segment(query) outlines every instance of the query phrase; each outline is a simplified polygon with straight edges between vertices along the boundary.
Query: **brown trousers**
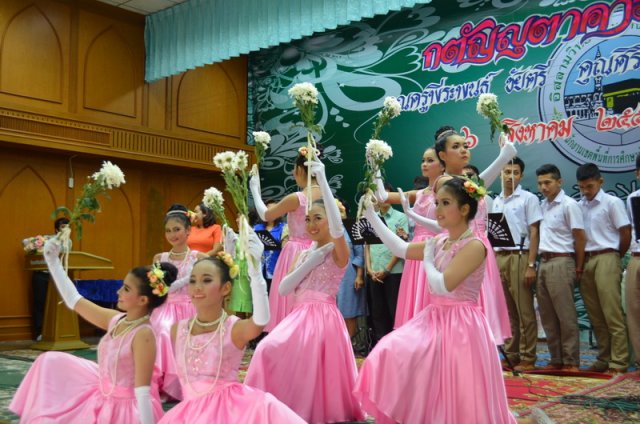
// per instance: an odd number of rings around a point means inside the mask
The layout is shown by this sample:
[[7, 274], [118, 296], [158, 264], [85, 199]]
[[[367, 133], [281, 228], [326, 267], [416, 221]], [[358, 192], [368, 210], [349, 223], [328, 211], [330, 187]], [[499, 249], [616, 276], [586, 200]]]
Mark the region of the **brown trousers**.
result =
[[524, 251], [521, 255], [516, 251], [506, 255], [496, 254], [496, 260], [499, 268], [509, 314], [512, 336], [505, 344], [505, 351], [511, 361], [523, 361], [535, 363], [536, 359], [537, 333], [537, 325], [533, 297], [533, 291], [531, 287], [527, 288], [524, 283], [524, 278], [528, 264], [528, 253]]
[[598, 347], [598, 353], [595, 367], [604, 370], [608, 368], [617, 369], [627, 369], [629, 360], [627, 333], [621, 302], [621, 261], [618, 253], [613, 252], [592, 256], [586, 261], [580, 283], [580, 289], [589, 318], [592, 324]]
[[545, 331], [551, 359], [549, 364], [554, 365], [574, 366], [578, 368], [580, 359], [579, 352], [579, 333], [577, 319], [577, 314], [574, 302], [573, 295], [575, 284], [575, 260], [571, 257], [558, 257], [547, 260], [542, 260], [538, 271], [537, 286], [537, 296], [542, 324]]
[[628, 331], [631, 345], [635, 353], [636, 362], [640, 365], [640, 275], [638, 275], [640, 271], [640, 257], [632, 257], [627, 268], [625, 294], [627, 321]]

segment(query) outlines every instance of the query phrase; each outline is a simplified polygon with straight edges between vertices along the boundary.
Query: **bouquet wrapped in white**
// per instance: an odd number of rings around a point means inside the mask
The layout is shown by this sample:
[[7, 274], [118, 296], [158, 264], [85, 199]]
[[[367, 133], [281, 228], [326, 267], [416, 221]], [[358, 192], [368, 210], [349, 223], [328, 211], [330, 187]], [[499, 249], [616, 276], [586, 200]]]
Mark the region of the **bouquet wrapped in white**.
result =
[[227, 225], [226, 216], [224, 210], [224, 199], [222, 193], [218, 189], [214, 187], [210, 187], [204, 191], [204, 193], [202, 201], [206, 207], [212, 210], [214, 216], [216, 221]]
[[[322, 127], [315, 123], [315, 110], [318, 104], [318, 90], [313, 84], [306, 82], [294, 85], [288, 92], [299, 112], [305, 128], [307, 129], [307, 147], [305, 156], [309, 162], [317, 159], [317, 148], [315, 140], [313, 136], [313, 132], [322, 133]], [[311, 173], [308, 173], [307, 180], [307, 187], [311, 187]], [[310, 210], [312, 202], [307, 202], [307, 211]]]
[[[213, 159], [214, 164], [222, 171], [224, 180], [226, 184], [226, 189], [231, 195], [239, 214], [239, 233], [238, 240], [240, 244], [238, 255], [240, 259], [244, 259], [244, 255], [248, 248], [248, 231], [249, 227], [248, 218], [248, 179], [249, 175], [248, 168], [249, 158], [247, 153], [243, 151], [231, 152], [233, 151], [226, 151], [221, 153], [216, 154]], [[220, 192], [220, 198], [222, 197]]]
[[477, 102], [476, 109], [479, 114], [489, 120], [490, 122], [491, 139], [493, 140], [496, 130], [500, 130], [500, 132], [508, 135], [509, 131], [509, 127], [500, 120], [503, 114], [499, 107], [497, 96], [491, 93], [480, 94]]

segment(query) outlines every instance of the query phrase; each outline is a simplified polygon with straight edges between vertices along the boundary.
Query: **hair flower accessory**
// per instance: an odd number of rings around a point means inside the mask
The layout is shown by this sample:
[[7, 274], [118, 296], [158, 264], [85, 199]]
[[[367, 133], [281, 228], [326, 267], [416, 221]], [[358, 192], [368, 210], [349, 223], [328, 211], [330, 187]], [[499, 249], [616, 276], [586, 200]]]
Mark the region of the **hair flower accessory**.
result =
[[487, 193], [486, 186], [485, 188], [483, 180], [479, 180], [474, 177], [473, 179], [466, 178], [462, 178], [465, 180], [463, 186], [468, 195], [473, 198], [477, 200], [481, 200]]
[[233, 257], [228, 253], [224, 251], [220, 251], [217, 255], [218, 259], [222, 261], [229, 269], [229, 274], [232, 279], [234, 279], [238, 276], [239, 272], [239, 267], [234, 261]]
[[151, 265], [151, 270], [147, 272], [147, 277], [149, 280], [150, 285], [152, 289], [152, 293], [156, 295], [161, 297], [166, 295], [169, 291], [169, 287], [164, 283], [165, 272], [161, 269], [160, 264], [155, 263]]

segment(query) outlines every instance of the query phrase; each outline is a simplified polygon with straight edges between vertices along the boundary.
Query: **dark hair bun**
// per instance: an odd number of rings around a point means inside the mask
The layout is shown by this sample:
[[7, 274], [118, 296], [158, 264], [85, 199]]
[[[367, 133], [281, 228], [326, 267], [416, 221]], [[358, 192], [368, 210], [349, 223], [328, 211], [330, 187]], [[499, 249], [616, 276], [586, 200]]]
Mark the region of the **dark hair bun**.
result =
[[164, 279], [164, 283], [169, 287], [177, 278], [178, 274], [178, 270], [176, 266], [171, 263], [167, 262], [161, 262], [160, 267], [165, 273]]
[[187, 207], [182, 204], [174, 203], [176, 204], [172, 204], [168, 209], [167, 212], [175, 211], [179, 211], [188, 212], [188, 211]]

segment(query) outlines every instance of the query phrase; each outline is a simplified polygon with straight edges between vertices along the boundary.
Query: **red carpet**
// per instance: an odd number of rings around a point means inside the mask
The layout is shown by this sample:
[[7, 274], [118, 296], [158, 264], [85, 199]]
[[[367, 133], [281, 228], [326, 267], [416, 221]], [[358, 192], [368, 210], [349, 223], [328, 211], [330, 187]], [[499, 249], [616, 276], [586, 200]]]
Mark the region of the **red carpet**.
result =
[[509, 372], [504, 372], [507, 395], [511, 409], [519, 413], [528, 411], [534, 405], [546, 403], [557, 399], [562, 396], [579, 392], [602, 384], [603, 379], [586, 378], [582, 377], [527, 374], [521, 376], [515, 377]]
[[[537, 405], [554, 421], [558, 423], [574, 424], [589, 423], [635, 423], [640, 422], [640, 375], [628, 373], [612, 379], [604, 383], [600, 380], [598, 385], [581, 390], [564, 399], [554, 398]], [[571, 387], [576, 382], [568, 382], [565, 386]], [[539, 387], [536, 383], [536, 393]], [[526, 416], [526, 410], [521, 414]]]

